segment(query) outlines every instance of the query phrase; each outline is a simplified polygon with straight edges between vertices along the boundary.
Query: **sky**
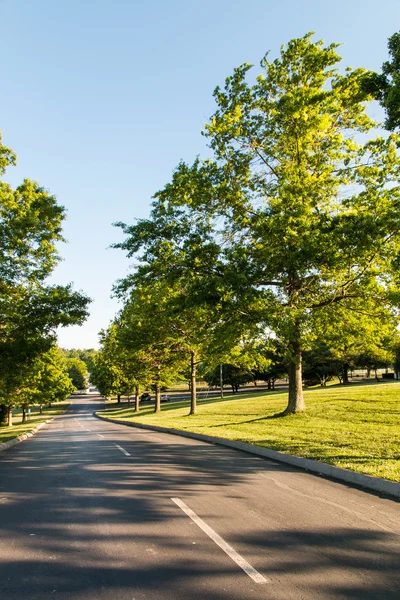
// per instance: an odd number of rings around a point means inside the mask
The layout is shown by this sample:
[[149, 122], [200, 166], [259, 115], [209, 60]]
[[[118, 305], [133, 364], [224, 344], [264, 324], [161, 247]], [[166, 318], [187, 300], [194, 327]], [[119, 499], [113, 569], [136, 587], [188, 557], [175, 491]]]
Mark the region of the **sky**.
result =
[[249, 61], [259, 70], [259, 62], [267, 51], [275, 59], [281, 45], [310, 31], [327, 43], [341, 42], [342, 65], [379, 70], [387, 56], [387, 38], [400, 28], [400, 0], [334, 0], [245, 0], [52, 0], [0, 0], [1, 63], [0, 126], [4, 143], [18, 154], [18, 166], [8, 170], [5, 180], [15, 186], [25, 177], [31, 178], [50, 191], [68, 211], [63, 233], [69, 242], [59, 247], [63, 259], [54, 272], [50, 283], [65, 284], [73, 281], [75, 289], [82, 290], [93, 299], [88, 320], [83, 326], [66, 328], [59, 332], [59, 344], [66, 349], [98, 347], [98, 332], [106, 327], [120, 308], [116, 299], [111, 297], [113, 283], [127, 274], [132, 265], [121, 250], [111, 249], [110, 245], [123, 239], [121, 231], [111, 225], [118, 221], [129, 223], [149, 215], [152, 195], [170, 181], [174, 169], [181, 159], [191, 163], [197, 155], [206, 156], [209, 152], [201, 132], [215, 108], [212, 92], [238, 65]]

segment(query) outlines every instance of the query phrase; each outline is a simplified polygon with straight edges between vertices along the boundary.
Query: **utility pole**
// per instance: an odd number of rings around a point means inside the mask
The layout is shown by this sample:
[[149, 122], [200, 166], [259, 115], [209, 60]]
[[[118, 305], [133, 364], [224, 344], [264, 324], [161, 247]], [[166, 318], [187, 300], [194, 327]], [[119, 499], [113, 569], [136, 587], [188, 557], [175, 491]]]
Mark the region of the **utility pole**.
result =
[[223, 398], [223, 365], [224, 364], [220, 363], [220, 397]]

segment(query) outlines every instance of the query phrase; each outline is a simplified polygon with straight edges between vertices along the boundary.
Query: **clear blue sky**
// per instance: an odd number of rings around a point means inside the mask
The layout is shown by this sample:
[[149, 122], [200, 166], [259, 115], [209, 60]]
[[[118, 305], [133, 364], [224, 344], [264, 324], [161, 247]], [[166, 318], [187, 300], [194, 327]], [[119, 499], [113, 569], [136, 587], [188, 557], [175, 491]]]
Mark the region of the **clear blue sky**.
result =
[[63, 284], [72, 281], [94, 299], [89, 320], [82, 328], [73, 327], [60, 331], [59, 342], [64, 347], [92, 347], [97, 345], [97, 332], [112, 320], [119, 306], [109, 295], [113, 282], [127, 273], [130, 263], [121, 251], [106, 248], [121, 238], [121, 233], [110, 225], [116, 221], [131, 222], [148, 214], [152, 194], [166, 184], [180, 159], [191, 162], [196, 155], [208, 152], [200, 130], [214, 110], [212, 91], [242, 62], [258, 63], [268, 49], [274, 58], [282, 44], [309, 31], [328, 42], [342, 42], [343, 66], [362, 67], [379, 70], [387, 55], [387, 38], [400, 28], [400, 0], [337, 0], [330, 2], [322, 0], [203, 0], [199, 2], [182, 0], [0, 0], [0, 23], [2, 56], [0, 107], [0, 125], [5, 143], [18, 153], [18, 167], [8, 171], [6, 179], [15, 186], [24, 176], [34, 179], [51, 191], [69, 211], [64, 231], [69, 243], [60, 247], [64, 260], [56, 270], [52, 281]]

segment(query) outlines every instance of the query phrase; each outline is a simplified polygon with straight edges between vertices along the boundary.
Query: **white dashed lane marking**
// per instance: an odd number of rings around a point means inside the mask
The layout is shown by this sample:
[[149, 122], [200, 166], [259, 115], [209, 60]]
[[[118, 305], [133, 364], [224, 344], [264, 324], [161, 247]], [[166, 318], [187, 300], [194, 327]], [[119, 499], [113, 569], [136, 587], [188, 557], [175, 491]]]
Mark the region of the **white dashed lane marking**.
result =
[[262, 584], [270, 583], [270, 580], [267, 579], [253, 567], [240, 555], [217, 533], [181, 500], [178, 498], [171, 498], [172, 501], [179, 506], [186, 515], [204, 532], [241, 568], [255, 583]]
[[121, 452], [127, 456], [131, 456], [127, 451], [120, 446], [116, 444], [115, 445]]

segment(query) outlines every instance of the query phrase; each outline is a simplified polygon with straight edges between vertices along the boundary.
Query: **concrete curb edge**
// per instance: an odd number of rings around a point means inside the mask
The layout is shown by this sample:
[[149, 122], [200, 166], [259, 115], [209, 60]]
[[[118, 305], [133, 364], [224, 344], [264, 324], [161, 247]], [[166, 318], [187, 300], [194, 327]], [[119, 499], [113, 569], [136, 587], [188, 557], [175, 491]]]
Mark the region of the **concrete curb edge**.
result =
[[0, 444], [0, 453], [17, 444], [31, 437], [37, 433], [41, 428], [52, 421], [54, 419], [48, 419], [40, 424], [31, 431], [27, 433], [12, 439]]
[[349, 483], [371, 491], [377, 492], [400, 499], [400, 483], [393, 482], [385, 479], [364, 474], [310, 459], [298, 457], [296, 456], [242, 442], [190, 432], [151, 425], [147, 425], [114, 419], [94, 414], [98, 419], [132, 427], [162, 432], [198, 440], [213, 444], [225, 446], [275, 461], [291, 465], [311, 472], [330, 477], [341, 482]]

